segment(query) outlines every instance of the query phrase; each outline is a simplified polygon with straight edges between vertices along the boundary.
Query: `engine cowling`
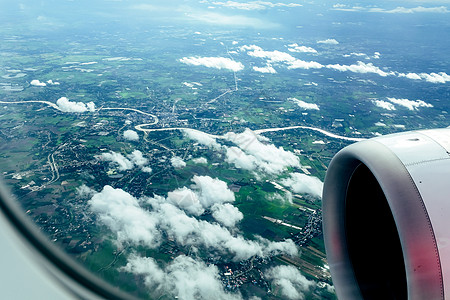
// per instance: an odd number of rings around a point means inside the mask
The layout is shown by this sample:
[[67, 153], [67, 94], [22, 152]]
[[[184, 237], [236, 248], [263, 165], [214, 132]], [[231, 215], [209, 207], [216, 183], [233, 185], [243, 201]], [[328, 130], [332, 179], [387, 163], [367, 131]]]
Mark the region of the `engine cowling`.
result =
[[323, 228], [327, 258], [337, 295], [341, 299], [445, 299], [445, 295], [450, 295], [450, 128], [408, 132], [383, 136], [353, 144], [341, 150], [333, 159], [327, 171], [323, 194]]

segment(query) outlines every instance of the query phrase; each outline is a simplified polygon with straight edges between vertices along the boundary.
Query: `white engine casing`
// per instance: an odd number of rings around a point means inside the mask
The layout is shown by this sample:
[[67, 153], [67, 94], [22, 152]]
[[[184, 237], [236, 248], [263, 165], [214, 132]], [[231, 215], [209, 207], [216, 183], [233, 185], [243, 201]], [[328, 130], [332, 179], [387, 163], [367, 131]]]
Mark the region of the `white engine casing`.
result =
[[343, 149], [333, 158], [326, 175], [323, 196], [323, 228], [328, 262], [337, 294], [340, 299], [445, 299], [450, 293], [450, 128], [408, 132], [383, 136], [353, 144]]

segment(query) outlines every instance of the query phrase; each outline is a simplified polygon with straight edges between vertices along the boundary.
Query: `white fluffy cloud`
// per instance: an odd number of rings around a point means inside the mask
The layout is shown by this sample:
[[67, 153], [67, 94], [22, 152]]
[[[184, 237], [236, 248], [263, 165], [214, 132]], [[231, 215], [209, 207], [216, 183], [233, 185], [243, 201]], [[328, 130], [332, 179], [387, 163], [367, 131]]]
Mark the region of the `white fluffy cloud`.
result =
[[256, 134], [251, 130], [247, 128], [244, 132], [237, 134], [233, 132], [230, 132], [224, 135], [224, 138], [236, 144], [238, 147], [232, 147], [228, 148], [226, 153], [227, 161], [235, 164], [236, 167], [251, 170], [257, 168], [265, 173], [274, 174], [282, 173], [288, 166], [296, 167], [300, 167], [299, 158], [291, 152], [285, 150], [281, 147], [277, 148], [275, 145], [267, 143], [268, 139], [265, 138]]
[[238, 208], [228, 203], [224, 203], [226, 204], [215, 204], [212, 208], [212, 215], [214, 218], [216, 220], [221, 224], [227, 227], [234, 227], [237, 223], [243, 219], [243, 215], [239, 210]]
[[224, 69], [235, 71], [240, 71], [244, 69], [244, 65], [229, 58], [219, 57], [185, 57], [179, 60], [179, 61], [185, 64], [197, 66], [204, 66], [209, 68]]
[[206, 265], [203, 261], [198, 261], [186, 256], [179, 256], [162, 269], [153, 258], [147, 257], [142, 257], [133, 255], [128, 258], [128, 264], [120, 270], [143, 276], [146, 285], [154, 296], [161, 294], [170, 294], [172, 298], [187, 299], [201, 299], [205, 300], [210, 299], [235, 300], [242, 299], [241, 295], [228, 293], [224, 291], [219, 275], [219, 271], [215, 265]]
[[201, 164], [207, 164], [208, 162], [208, 160], [204, 157], [200, 157], [198, 158], [194, 158], [193, 161], [194, 163]]
[[194, 176], [192, 179], [195, 185], [192, 187], [196, 190], [198, 190], [199, 194], [200, 201], [206, 209], [214, 204], [219, 203], [234, 202], [235, 199], [234, 194], [231, 190], [229, 190], [226, 183], [222, 181], [217, 178], [212, 178], [208, 176]]
[[308, 103], [304, 101], [294, 98], [288, 98], [288, 100], [292, 101], [297, 104], [297, 105], [303, 109], [308, 110], [319, 110], [319, 108], [317, 104], [312, 103]]
[[182, 158], [178, 156], [173, 156], [170, 160], [173, 167], [177, 169], [183, 168], [187, 165], [186, 164]]
[[148, 164], [148, 159], [144, 157], [143, 156], [142, 152], [138, 150], [134, 150], [131, 154], [127, 155], [131, 162], [137, 166], [142, 167]]
[[[273, 51], [267, 51], [256, 45], [246, 45], [239, 47], [239, 51], [247, 53], [250, 56], [266, 60], [266, 67], [253, 67], [253, 70], [262, 73], [276, 73], [276, 70], [271, 66], [274, 64], [280, 66], [284, 66], [288, 69], [318, 69], [327, 68], [335, 71], [360, 73], [364, 74], [371, 73], [384, 77], [391, 76], [402, 77], [414, 80], [424, 80], [433, 83], [445, 83], [450, 82], [450, 75], [444, 72], [418, 73], [405, 73], [390, 71], [385, 71], [371, 63], [365, 63], [359, 60], [354, 64], [349, 65], [333, 64], [324, 65], [316, 61], [306, 61], [296, 58], [289, 53], [283, 52], [277, 50]], [[314, 53], [315, 49], [309, 47], [299, 46], [296, 44], [290, 44], [295, 48], [287, 48], [292, 52], [309, 52]], [[343, 56], [347, 58], [351, 56], [378, 59], [381, 54], [377, 51], [371, 57], [364, 53], [353, 52]], [[332, 44], [337, 44], [338, 42], [332, 38], [327, 40], [319, 41], [317, 43]]]
[[120, 189], [115, 189], [107, 185], [103, 189], [100, 193], [95, 193], [89, 202], [91, 210], [96, 213], [101, 223], [109, 227], [111, 231], [115, 233], [120, 247], [125, 242], [131, 242], [137, 245], [143, 244], [153, 248], [159, 245], [160, 239], [160, 234], [157, 228], [157, 220], [151, 216], [149, 212], [141, 209], [137, 200], [131, 195]]
[[240, 2], [232, 1], [222, 2], [217, 1], [211, 3], [218, 6], [228, 7], [229, 8], [244, 10], [264, 10], [268, 8], [281, 7], [299, 7], [303, 6], [301, 4], [293, 3], [277, 3], [266, 1], [258, 1]]
[[[300, 166], [299, 160], [297, 156], [291, 152], [285, 150], [281, 147], [277, 148], [275, 145], [268, 143], [269, 139], [255, 133], [251, 130], [247, 128], [244, 132], [240, 133], [229, 132], [222, 136], [217, 136], [214, 138], [210, 135], [193, 130], [183, 130], [187, 137], [195, 140], [200, 143], [213, 148], [225, 154], [225, 160], [229, 163], [234, 164], [236, 168], [240, 168], [253, 171], [259, 170], [267, 174], [278, 174], [282, 172], [289, 166], [296, 167]], [[215, 138], [224, 139], [233, 143], [237, 146], [231, 146], [231, 147], [219, 144]]]
[[289, 299], [304, 299], [304, 294], [308, 289], [314, 285], [314, 282], [308, 280], [300, 273], [298, 269], [292, 266], [278, 266], [268, 270], [266, 273], [267, 278], [271, 279], [273, 283], [281, 288], [282, 295]]
[[412, 111], [417, 110], [418, 110], [419, 107], [425, 107], [430, 108], [434, 106], [421, 100], [414, 100], [416, 101], [405, 99], [400, 99], [388, 97], [387, 99], [391, 102], [398, 105], [403, 106]]
[[333, 10], [349, 11], [358, 12], [365, 11], [375, 13], [379, 13], [402, 14], [425, 13], [446, 13], [450, 12], [447, 7], [443, 6], [435, 7], [425, 7], [421, 6], [410, 8], [401, 7], [397, 7], [392, 9], [379, 8], [375, 7], [369, 7], [355, 6], [353, 7], [342, 4], [337, 4], [333, 6]]
[[389, 10], [377, 8], [373, 8], [369, 9], [370, 12], [374, 12], [393, 13], [400, 13], [404, 14], [419, 13], [448, 13], [449, 11], [446, 6], [434, 7], [425, 7], [420, 6], [412, 8], [398, 7], [397, 7], [393, 9]]
[[305, 61], [298, 59], [294, 60], [296, 61], [289, 62], [288, 69], [320, 69], [324, 67], [323, 65], [317, 62], [313, 61]]
[[343, 72], [344, 71], [349, 71], [357, 73], [374, 73], [384, 77], [396, 74], [393, 72], [386, 72], [375, 66], [371, 63], [366, 63], [359, 61], [358, 60], [357, 64], [348, 65], [332, 64], [326, 66], [327, 68], [332, 69]]
[[47, 84], [54, 85], [60, 85], [60, 83], [58, 82], [54, 82], [53, 80], [49, 80], [48, 79]]
[[395, 106], [391, 103], [386, 101], [380, 100], [373, 100], [372, 102], [378, 107], [388, 110], [392, 110], [390, 111], [396, 110]]
[[418, 80], [424, 80], [428, 82], [435, 83], [445, 83], [450, 81], [450, 75], [444, 72], [441, 72], [437, 73], [433, 72], [431, 73], [398, 73], [398, 77], [405, 77], [409, 79]]
[[65, 97], [62, 97], [57, 100], [56, 104], [59, 109], [60, 110], [64, 112], [82, 113], [87, 111], [94, 112], [95, 110], [95, 104], [92, 102], [86, 103], [86, 104], [82, 102], [73, 102], [69, 100], [69, 99]]
[[112, 151], [108, 153], [102, 153], [98, 158], [105, 161], [109, 161], [117, 165], [118, 165], [118, 169], [121, 171], [130, 170], [134, 167], [134, 164], [128, 159], [121, 154]]
[[184, 135], [190, 139], [194, 140], [203, 145], [217, 149], [220, 149], [221, 147], [217, 142], [215, 138], [208, 134], [198, 130], [192, 129], [184, 129], [182, 130], [184, 134]]
[[317, 53], [317, 50], [313, 49], [315, 48], [304, 46], [299, 46], [299, 45], [295, 43], [293, 44], [288, 45], [289, 48], [287, 49], [291, 52], [304, 53]]
[[134, 150], [131, 154], [127, 155], [127, 157], [123, 156], [122, 154], [111, 151], [108, 153], [103, 153], [96, 158], [105, 161], [109, 161], [112, 163], [117, 165], [119, 170], [122, 171], [131, 170], [136, 166], [141, 167], [144, 172], [151, 172], [151, 168], [145, 166], [148, 164], [148, 159], [143, 156], [142, 152], [138, 150]]
[[200, 202], [198, 194], [192, 190], [186, 187], [185, 187], [174, 190], [168, 193], [167, 200], [172, 204], [187, 212], [192, 215], [199, 216], [205, 211], [204, 208]]
[[290, 188], [293, 192], [298, 193], [306, 193], [314, 196], [320, 198], [322, 197], [323, 183], [316, 177], [310, 176], [300, 173], [291, 173], [289, 177], [282, 180], [280, 183]]
[[46, 83], [44, 82], [40, 82], [39, 80], [35, 79], [31, 81], [30, 84], [34, 86], [38, 86], [42, 87], [46, 86]]
[[[182, 246], [193, 246], [202, 248], [221, 255], [228, 255], [236, 261], [246, 260], [255, 255], [263, 257], [280, 253], [291, 255], [297, 255], [299, 251], [291, 239], [280, 242], [273, 242], [257, 236], [255, 240], [248, 240], [236, 233], [232, 234], [228, 229], [216, 223], [212, 223], [189, 216], [182, 210], [165, 198], [158, 196], [138, 200], [131, 195], [120, 189], [115, 189], [106, 185], [101, 192], [94, 194], [89, 202], [91, 210], [96, 213], [99, 221], [104, 224], [116, 235], [119, 246], [128, 243], [135, 245], [146, 245], [151, 248], [158, 247], [161, 241], [161, 234], [173, 239]], [[199, 201], [211, 192], [208, 187], [202, 187], [203, 191], [199, 192]], [[225, 204], [215, 200], [209, 199], [212, 203]], [[147, 209], [143, 208], [140, 203], [145, 204]], [[232, 209], [227, 213], [237, 212]], [[238, 213], [234, 218], [240, 218]]]
[[326, 39], [324, 40], [320, 40], [316, 42], [319, 44], [323, 44], [336, 45], [340, 43], [335, 39]]
[[[285, 62], [294, 61], [295, 59], [296, 58], [287, 53], [276, 50], [274, 51], [266, 51], [259, 47], [255, 46], [253, 46], [253, 50], [247, 52], [248, 55], [253, 57], [269, 59], [268, 60], [273, 63], [280, 62]], [[241, 47], [241, 49], [246, 49], [243, 47]]]
[[[306, 61], [295, 58], [291, 54], [277, 50], [273, 51], [268, 51], [264, 50], [260, 47], [255, 45], [245, 45], [238, 48], [242, 51], [246, 51], [247, 55], [258, 58], [266, 59], [266, 65], [269, 66], [276, 63], [282, 63], [286, 65], [290, 69], [319, 69], [324, 67], [323, 65], [317, 62], [313, 61]], [[268, 71], [271, 69], [257, 68], [252, 68], [256, 71]]]
[[230, 147], [226, 149], [226, 161], [229, 163], [234, 164], [236, 168], [254, 171], [256, 168], [258, 163], [257, 159], [253, 156], [252, 155], [248, 155], [238, 147]]
[[268, 65], [264, 67], [258, 67], [254, 66], [253, 69], [254, 71], [262, 73], [269, 73], [273, 74], [277, 73], [275, 69], [270, 65]]
[[137, 141], [139, 140], [139, 136], [137, 132], [133, 130], [126, 130], [125, 132], [124, 130], [123, 136], [126, 140], [133, 141]]
[[235, 199], [233, 191], [229, 190], [226, 183], [216, 178], [215, 179], [208, 176], [199, 176], [195, 175], [192, 179], [193, 185], [189, 188], [185, 187], [169, 192], [167, 198], [169, 202], [194, 215], [199, 216], [207, 209], [211, 208], [214, 204], [221, 204], [230, 202], [234, 202]]

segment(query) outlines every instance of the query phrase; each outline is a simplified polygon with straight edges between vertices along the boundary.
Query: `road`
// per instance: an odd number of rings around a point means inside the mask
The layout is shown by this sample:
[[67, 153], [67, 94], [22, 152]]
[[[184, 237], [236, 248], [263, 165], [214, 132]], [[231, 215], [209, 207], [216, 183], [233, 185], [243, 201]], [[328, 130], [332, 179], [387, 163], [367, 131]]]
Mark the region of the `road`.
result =
[[319, 132], [325, 135], [333, 138], [338, 139], [357, 142], [359, 141], [366, 140], [363, 138], [357, 138], [341, 136], [332, 133], [322, 129], [314, 127], [306, 126], [290, 126], [288, 127], [276, 128], [272, 128], [264, 129], [254, 130], [254, 133], [259, 134], [265, 133], [268, 132], [273, 132], [286, 130], [299, 129], [305, 129]]
[[[253, 132], [256, 134], [263, 134], [267, 132], [272, 132], [288, 130], [299, 129], [303, 129], [315, 131], [323, 134], [329, 137], [337, 139], [356, 142], [361, 141], [366, 139], [362, 138], [357, 138], [341, 136], [327, 131], [319, 128], [306, 126], [288, 126], [290, 127], [271, 128], [254, 130]], [[225, 136], [221, 135], [221, 136], [208, 133], [196, 129], [180, 127], [160, 128], [143, 128], [153, 124], [141, 124], [134, 127], [136, 130], [148, 133], [148, 132], [165, 131], [169, 131], [178, 130], [182, 131], [186, 130], [190, 130], [198, 132], [202, 134], [205, 134], [212, 138], [221, 139], [225, 139]]]
[[[144, 112], [138, 109], [121, 107], [117, 108], [106, 108], [104, 107], [97, 109], [97, 111], [104, 110], [127, 110], [136, 112], [145, 115], [150, 116], [155, 120], [151, 123], [146, 123], [135, 126], [136, 130], [148, 133], [149, 132], [159, 131], [184, 130], [193, 130], [207, 135], [213, 138], [220, 139], [224, 139], [224, 136], [220, 136], [207, 133], [195, 129], [178, 127], [166, 128], [145, 128], [143, 127], [151, 126], [155, 125], [159, 123], [159, 118], [155, 115], [150, 113]], [[315, 131], [323, 134], [329, 137], [337, 139], [356, 142], [361, 141], [366, 139], [362, 138], [358, 138], [341, 136], [319, 128], [307, 126], [300, 126], [290, 126], [286, 127], [272, 128], [260, 129], [254, 130], [254, 133], [259, 134], [263, 134], [267, 132], [272, 132], [288, 130], [299, 129], [303, 129]], [[34, 100], [27, 101], [0, 101], [0, 103], [5, 104], [11, 104], [34, 103], [42, 103], [47, 105], [57, 110], [61, 111], [61, 109], [54, 103], [48, 101]], [[223, 94], [218, 97], [220, 97], [227, 93], [232, 92], [232, 90], [228, 90]]]
[[47, 105], [57, 110], [61, 111], [61, 109], [54, 103], [48, 101], [34, 100], [31, 100], [27, 101], [0, 101], [0, 103], [5, 104], [18, 104], [35, 103], [42, 103]]

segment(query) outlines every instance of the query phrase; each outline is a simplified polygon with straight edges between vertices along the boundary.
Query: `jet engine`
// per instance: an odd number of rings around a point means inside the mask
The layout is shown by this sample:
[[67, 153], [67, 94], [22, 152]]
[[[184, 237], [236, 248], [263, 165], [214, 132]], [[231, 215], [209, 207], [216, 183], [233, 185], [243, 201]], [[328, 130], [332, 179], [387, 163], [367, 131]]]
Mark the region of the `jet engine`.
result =
[[450, 128], [408, 132], [378, 137], [353, 144], [339, 151], [331, 162], [326, 175], [323, 194], [323, 230], [328, 261], [334, 285], [339, 299], [445, 299], [445, 295], [450, 295]]

